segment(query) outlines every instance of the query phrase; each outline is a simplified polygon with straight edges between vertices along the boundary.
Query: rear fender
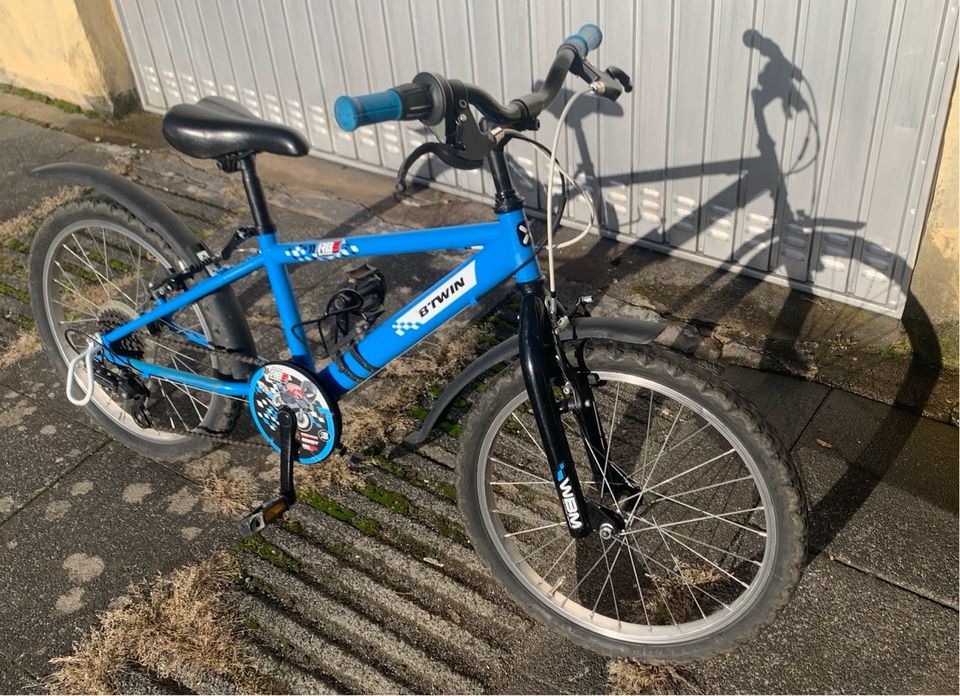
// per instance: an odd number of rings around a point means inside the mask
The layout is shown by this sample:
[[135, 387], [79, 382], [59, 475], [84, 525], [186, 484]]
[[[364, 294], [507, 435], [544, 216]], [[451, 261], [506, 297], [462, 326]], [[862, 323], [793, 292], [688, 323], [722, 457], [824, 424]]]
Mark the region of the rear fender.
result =
[[[512, 336], [479, 357], [448, 385], [432, 406], [420, 429], [406, 436], [405, 442], [414, 446], [422, 444], [426, 441], [436, 424], [443, 416], [456, 398], [466, 387], [496, 365], [515, 360], [519, 355], [519, 341], [517, 336]], [[595, 317], [572, 318], [570, 326], [561, 332], [561, 340], [566, 341], [589, 339], [599, 339], [637, 345], [650, 344], [666, 328], [665, 324], [635, 319]]]

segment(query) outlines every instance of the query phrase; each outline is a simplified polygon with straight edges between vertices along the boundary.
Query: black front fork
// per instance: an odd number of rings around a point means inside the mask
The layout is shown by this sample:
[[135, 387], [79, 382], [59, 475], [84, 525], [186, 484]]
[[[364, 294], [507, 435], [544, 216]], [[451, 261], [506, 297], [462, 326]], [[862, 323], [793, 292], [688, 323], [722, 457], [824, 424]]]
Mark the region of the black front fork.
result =
[[588, 535], [592, 529], [587, 508], [554, 395], [551, 380], [559, 370], [553, 348], [550, 325], [542, 297], [542, 282], [519, 285], [521, 293], [519, 343], [522, 372], [555, 486], [571, 536], [578, 538]]
[[[569, 365], [552, 327], [543, 298], [542, 281], [518, 285], [521, 295], [519, 322], [519, 344], [522, 373], [558, 497], [562, 506], [570, 536], [580, 539], [596, 529], [603, 537], [608, 538], [624, 529], [624, 519], [615, 509], [603, 504], [605, 494], [614, 508], [620, 495], [638, 493], [625, 473], [608, 457], [606, 439], [593, 398], [591, 379], [596, 380], [581, 359], [577, 369]], [[560, 413], [566, 410], [574, 411], [584, 442], [589, 464], [599, 491], [600, 503], [585, 500]], [[564, 392], [558, 401], [554, 391], [555, 383]]]

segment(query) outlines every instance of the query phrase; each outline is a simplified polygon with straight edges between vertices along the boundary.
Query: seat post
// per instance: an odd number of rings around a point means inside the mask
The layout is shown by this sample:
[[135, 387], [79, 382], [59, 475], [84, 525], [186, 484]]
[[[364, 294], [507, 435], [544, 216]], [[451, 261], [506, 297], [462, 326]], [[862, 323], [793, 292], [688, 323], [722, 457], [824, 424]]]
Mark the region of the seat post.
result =
[[244, 187], [256, 229], [258, 234], [271, 233], [275, 230], [270, 216], [261, 183], [255, 167], [254, 154], [250, 153], [237, 161], [237, 167], [241, 170]]

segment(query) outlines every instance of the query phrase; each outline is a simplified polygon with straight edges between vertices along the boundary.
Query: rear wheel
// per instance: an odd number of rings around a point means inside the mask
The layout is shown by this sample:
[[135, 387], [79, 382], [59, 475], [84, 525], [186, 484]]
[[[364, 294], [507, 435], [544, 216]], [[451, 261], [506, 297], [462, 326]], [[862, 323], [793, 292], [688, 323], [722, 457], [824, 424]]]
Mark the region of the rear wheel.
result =
[[680, 661], [703, 658], [751, 638], [786, 604], [799, 579], [806, 541], [804, 503], [796, 472], [785, 453], [752, 410], [713, 375], [654, 350], [605, 346], [585, 347], [586, 365], [600, 377], [593, 393], [610, 447], [598, 458], [624, 469], [640, 494], [614, 495], [605, 478], [594, 482], [574, 417], [562, 416], [586, 497], [619, 513], [626, 522], [623, 531], [606, 540], [595, 533], [576, 541], [569, 536], [518, 366], [498, 374], [466, 418], [458, 481], [460, 502], [473, 543], [500, 582], [526, 611], [576, 642], [602, 653], [656, 661]]
[[[86, 198], [69, 202], [50, 213], [37, 232], [30, 257], [30, 286], [33, 311], [44, 348], [61, 377], [66, 380], [68, 362], [86, 347], [91, 336], [124, 324], [153, 305], [148, 288], [174, 270], [195, 262], [123, 208], [103, 199]], [[241, 402], [158, 379], [140, 382], [150, 392], [145, 403], [149, 424], [115, 391], [96, 384], [86, 412], [110, 435], [132, 449], [151, 458], [172, 460], [192, 458], [211, 449], [215, 442], [189, 433], [197, 429], [223, 434], [232, 428]], [[153, 331], [139, 330], [117, 347], [121, 353], [187, 372], [219, 378], [235, 369], [184, 336], [200, 336], [213, 345], [228, 331], [226, 314], [215, 296], [183, 309]], [[111, 374], [123, 378], [132, 372], [104, 363]], [[85, 383], [85, 371], [81, 369], [76, 382]]]

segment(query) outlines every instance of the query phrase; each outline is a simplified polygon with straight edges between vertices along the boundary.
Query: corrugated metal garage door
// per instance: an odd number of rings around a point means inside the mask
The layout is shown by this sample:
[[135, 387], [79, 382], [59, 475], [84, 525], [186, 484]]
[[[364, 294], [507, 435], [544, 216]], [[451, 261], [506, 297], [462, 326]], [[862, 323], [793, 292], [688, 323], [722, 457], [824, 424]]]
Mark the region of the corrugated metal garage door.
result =
[[[923, 223], [957, 65], [957, 0], [645, 0], [576, 0], [115, 0], [145, 108], [161, 112], [174, 104], [216, 94], [235, 99], [262, 117], [288, 124], [308, 134], [315, 154], [390, 173], [426, 135], [420, 124], [387, 124], [349, 134], [338, 131], [331, 117], [332, 102], [342, 93], [361, 94], [409, 81], [418, 71], [435, 71], [480, 85], [505, 100], [529, 91], [544, 74], [561, 39], [586, 22], [598, 22], [606, 36], [594, 63], [619, 65], [632, 74], [638, 89], [616, 104], [581, 99], [561, 155], [582, 180], [602, 190], [605, 234], [892, 314], [901, 314]], [[544, 163], [518, 145], [514, 154], [522, 190], [530, 206], [542, 206]], [[490, 193], [485, 173], [433, 170], [436, 181], [471, 195]], [[552, 133], [556, 116], [544, 115], [541, 139]], [[584, 218], [584, 205], [574, 204], [573, 216]]]

